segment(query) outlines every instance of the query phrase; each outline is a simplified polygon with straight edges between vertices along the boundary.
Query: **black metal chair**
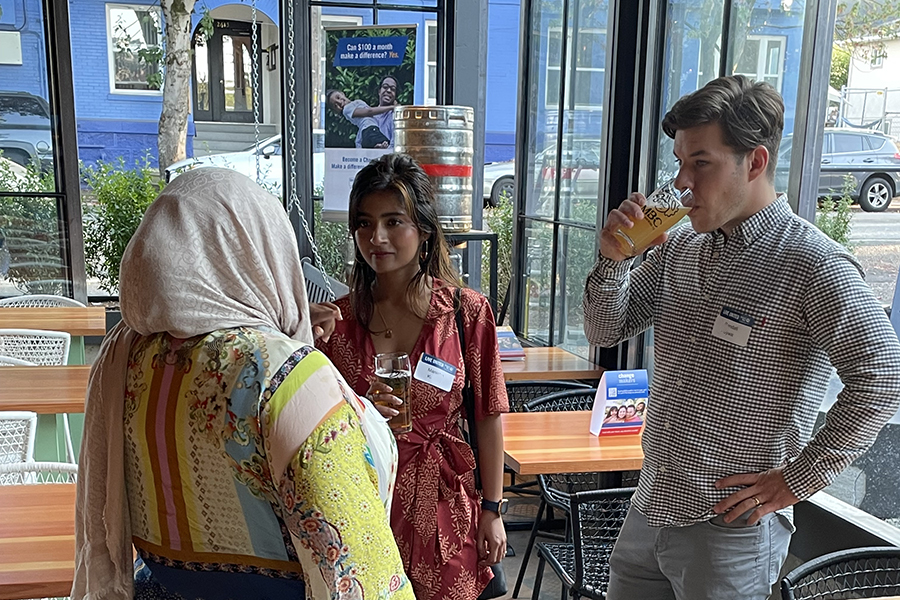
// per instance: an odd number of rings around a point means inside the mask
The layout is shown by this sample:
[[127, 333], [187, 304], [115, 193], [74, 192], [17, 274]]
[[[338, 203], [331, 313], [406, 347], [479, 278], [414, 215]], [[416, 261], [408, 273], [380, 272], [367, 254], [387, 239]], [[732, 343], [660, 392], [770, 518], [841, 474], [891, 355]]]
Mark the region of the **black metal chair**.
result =
[[572, 542], [560, 543], [541, 542], [537, 544], [539, 563], [535, 578], [532, 600], [538, 600], [545, 564], [549, 564], [560, 579], [565, 593], [576, 599], [585, 596], [598, 600], [605, 598], [609, 577], [609, 558], [629, 508], [634, 488], [620, 488], [608, 490], [594, 490], [574, 493], [570, 497], [572, 532]]
[[781, 595], [783, 600], [833, 600], [855, 598], [875, 598], [900, 594], [900, 547], [863, 547], [830, 553], [806, 562], [790, 572], [781, 581]]
[[[608, 474], [598, 473], [566, 473], [550, 475], [538, 475], [537, 479], [541, 494], [541, 501], [526, 548], [513, 592], [513, 598], [517, 598], [537, 535], [558, 540], [568, 540], [569, 498], [572, 493], [605, 487], [609, 487]], [[596, 392], [595, 388], [567, 390], [547, 395], [525, 403], [524, 408], [526, 412], [553, 412], [591, 410]], [[545, 511], [549, 511], [554, 507], [567, 516], [566, 535], [541, 530], [541, 524]]]

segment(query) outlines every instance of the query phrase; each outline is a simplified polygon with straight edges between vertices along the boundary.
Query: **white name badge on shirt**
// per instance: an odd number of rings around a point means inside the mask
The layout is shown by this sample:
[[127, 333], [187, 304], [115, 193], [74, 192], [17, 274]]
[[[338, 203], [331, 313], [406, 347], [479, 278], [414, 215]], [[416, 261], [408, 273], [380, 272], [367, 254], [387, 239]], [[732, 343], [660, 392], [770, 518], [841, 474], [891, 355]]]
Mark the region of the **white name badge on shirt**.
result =
[[717, 338], [724, 340], [742, 347], [747, 347], [754, 322], [753, 317], [746, 315], [727, 307], [723, 307], [713, 326], [712, 335]]
[[434, 386], [446, 392], [450, 391], [457, 371], [457, 367], [433, 356], [423, 352], [414, 373], [414, 378]]

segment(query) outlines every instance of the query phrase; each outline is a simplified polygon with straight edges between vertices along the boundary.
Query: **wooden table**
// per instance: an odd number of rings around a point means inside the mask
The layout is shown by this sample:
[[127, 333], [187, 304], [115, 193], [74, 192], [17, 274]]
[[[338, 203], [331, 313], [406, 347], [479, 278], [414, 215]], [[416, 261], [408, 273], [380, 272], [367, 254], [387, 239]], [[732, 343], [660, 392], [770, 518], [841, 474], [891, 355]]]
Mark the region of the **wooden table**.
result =
[[41, 308], [0, 308], [0, 329], [31, 329], [61, 331], [69, 332], [73, 336], [104, 336], [106, 332], [106, 316], [104, 307], [43, 307]]
[[[42, 414], [83, 413], [90, 365], [69, 365], [67, 366], [46, 366], [0, 367], [0, 410], [8, 411], [15, 410], [27, 410]], [[0, 511], [0, 518], [4, 518]]]
[[0, 600], [57, 597], [66, 597], [70, 594], [74, 573], [74, 546], [75, 484], [0, 485], [0, 586]]
[[511, 413], [502, 415], [505, 462], [518, 473], [527, 475], [578, 472], [600, 472], [636, 470], [641, 468], [643, 457], [639, 435], [593, 436], [589, 430], [591, 413], [587, 411], [559, 412]]
[[501, 361], [505, 381], [524, 380], [560, 380], [583, 379], [598, 379], [602, 376], [604, 369], [587, 360], [577, 356], [561, 348], [555, 347], [533, 347], [524, 349], [526, 356], [524, 360], [516, 361]]

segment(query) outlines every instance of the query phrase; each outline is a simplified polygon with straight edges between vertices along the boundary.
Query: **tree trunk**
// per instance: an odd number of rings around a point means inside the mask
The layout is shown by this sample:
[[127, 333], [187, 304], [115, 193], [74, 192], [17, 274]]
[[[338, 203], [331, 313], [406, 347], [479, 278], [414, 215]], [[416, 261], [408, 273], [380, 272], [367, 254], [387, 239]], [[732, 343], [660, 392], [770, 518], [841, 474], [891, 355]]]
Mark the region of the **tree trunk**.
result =
[[191, 38], [192, 29], [191, 16], [196, 0], [160, 0], [166, 32], [165, 67], [163, 90], [163, 106], [159, 121], [158, 136], [158, 159], [160, 175], [164, 175], [164, 169], [173, 163], [186, 158], [186, 142], [188, 115], [190, 111]]

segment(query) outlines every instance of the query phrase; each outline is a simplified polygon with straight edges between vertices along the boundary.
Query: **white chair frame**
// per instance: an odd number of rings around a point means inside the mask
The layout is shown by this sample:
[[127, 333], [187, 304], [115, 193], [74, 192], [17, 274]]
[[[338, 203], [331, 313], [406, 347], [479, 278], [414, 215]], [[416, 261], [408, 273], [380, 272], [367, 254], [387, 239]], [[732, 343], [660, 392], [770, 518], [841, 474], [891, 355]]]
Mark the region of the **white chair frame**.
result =
[[16, 421], [26, 422], [26, 433], [25, 446], [17, 460], [12, 463], [4, 463], [0, 462], [0, 465], [5, 464], [13, 464], [21, 461], [26, 462], [33, 461], [33, 456], [37, 422], [37, 413], [30, 411], [2, 411], [0, 414], [0, 426], [5, 422]]
[[0, 299], [0, 308], [22, 308], [55, 307], [85, 307], [85, 305], [79, 301], [62, 296], [52, 295], [21, 295]]
[[78, 465], [72, 463], [50, 462], [33, 462], [28, 462], [5, 464], [0, 464], [0, 485], [44, 484], [51, 483], [74, 483], [77, 479]]
[[[0, 329], [0, 356], [25, 361], [24, 357], [35, 358], [31, 355], [24, 353], [17, 355], [17, 351], [13, 344], [4, 344], [3, 338], [27, 337], [42, 338], [61, 340], [63, 344], [61, 355], [52, 359], [28, 361], [33, 366], [54, 366], [67, 364], [71, 340], [71, 335], [67, 332], [63, 332], [27, 329]], [[68, 416], [62, 412], [62, 417], [67, 459], [71, 463], [75, 463], [75, 456]]]

